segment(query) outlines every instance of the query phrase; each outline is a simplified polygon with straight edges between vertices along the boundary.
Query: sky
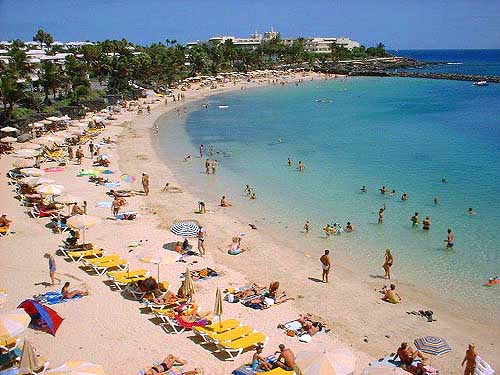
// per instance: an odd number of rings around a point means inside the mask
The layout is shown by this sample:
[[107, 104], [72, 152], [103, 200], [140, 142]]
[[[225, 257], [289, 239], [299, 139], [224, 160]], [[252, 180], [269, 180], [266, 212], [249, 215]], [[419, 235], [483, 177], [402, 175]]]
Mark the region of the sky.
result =
[[382, 42], [390, 49], [491, 49], [500, 48], [500, 0], [273, 0], [141, 0], [0, 0], [0, 40], [22, 39], [31, 40], [37, 29], [42, 28], [53, 35], [55, 40], [64, 41], [118, 39], [125, 38], [133, 43], [144, 44], [174, 39], [182, 43], [198, 40], [205, 40], [212, 36], [221, 35], [247, 36], [255, 31], [264, 32], [273, 27], [284, 37], [313, 36], [347, 36], [367, 46]]

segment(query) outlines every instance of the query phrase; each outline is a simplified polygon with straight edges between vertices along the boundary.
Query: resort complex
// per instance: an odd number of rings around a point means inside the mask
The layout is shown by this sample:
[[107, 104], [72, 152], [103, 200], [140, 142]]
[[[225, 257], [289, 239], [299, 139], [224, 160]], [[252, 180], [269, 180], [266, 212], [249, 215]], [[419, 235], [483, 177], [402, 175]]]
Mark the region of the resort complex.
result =
[[[35, 21], [0, 28], [0, 140], [0, 375], [22, 374], [261, 375], [494, 375], [500, 368], [500, 254], [498, 182], [500, 178], [498, 115], [500, 87], [499, 51], [388, 50], [378, 38], [386, 35], [375, 14], [328, 19], [315, 9], [331, 10], [323, 4], [315, 4], [307, 24], [296, 18], [291, 39], [274, 30], [235, 38], [243, 20], [259, 25], [251, 7], [236, 17], [230, 3], [216, 13], [209, 7], [191, 8], [154, 2], [139, 8], [131, 4], [84, 4], [96, 13], [90, 20], [61, 5], [60, 10], [47, 3]], [[69, 23], [50, 33], [37, 26], [27, 34], [26, 25], [53, 24], [55, 18]], [[153, 39], [159, 25], [180, 39]], [[280, 2], [263, 7], [283, 12], [277, 20], [292, 17]], [[297, 36], [328, 35], [329, 25], [367, 44], [342, 36]], [[363, 22], [383, 30], [363, 32]], [[135, 22], [117, 32], [124, 19]], [[152, 24], [138, 22], [145, 13]], [[216, 24], [224, 18], [232, 28]], [[351, 20], [362, 28], [347, 27]]]

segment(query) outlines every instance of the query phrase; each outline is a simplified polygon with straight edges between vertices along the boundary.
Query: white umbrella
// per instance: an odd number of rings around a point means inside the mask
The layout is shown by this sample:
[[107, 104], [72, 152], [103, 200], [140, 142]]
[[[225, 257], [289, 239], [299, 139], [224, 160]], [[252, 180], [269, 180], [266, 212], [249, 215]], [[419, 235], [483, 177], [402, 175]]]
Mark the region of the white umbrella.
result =
[[53, 122], [47, 119], [45, 119], [40, 121], [39, 122], [45, 125], [48, 125], [52, 123]]
[[40, 154], [38, 151], [29, 149], [18, 149], [20, 150], [16, 150], [13, 154], [14, 157], [28, 158], [32, 158], [39, 155]]
[[5, 143], [9, 143], [17, 141], [17, 138], [12, 137], [8, 136], [3, 138], [2, 137], [1, 142]]
[[37, 123], [33, 123], [33, 127], [36, 128], [41, 128], [45, 127], [45, 124], [41, 122], [35, 122]]
[[61, 121], [61, 118], [55, 116], [51, 116], [45, 119], [48, 120], [52, 122]]
[[19, 168], [32, 167], [34, 163], [34, 161], [33, 160], [25, 159], [18, 159], [14, 161], [13, 166], [15, 168]]
[[309, 375], [353, 375], [355, 367], [355, 358], [352, 352], [348, 349], [339, 348], [331, 351], [311, 351], [299, 352], [296, 357], [296, 363], [303, 373]]
[[4, 127], [0, 129], [0, 131], [5, 132], [17, 132], [18, 130], [18, 129], [13, 127], [7, 126], [8, 127]]
[[27, 143], [23, 144], [23, 146], [25, 149], [30, 149], [37, 150], [41, 148], [42, 146], [38, 144], [34, 143]]
[[25, 177], [20, 180], [23, 183], [31, 186], [35, 186], [45, 184], [49, 184], [54, 182], [55, 181], [44, 177], [30, 176], [27, 177]]
[[85, 245], [85, 230], [99, 223], [101, 220], [100, 218], [88, 215], [82, 214], [80, 215], [76, 215], [67, 220], [67, 225], [74, 229], [81, 230], [82, 230], [82, 240]]
[[46, 184], [48, 185], [42, 185], [38, 187], [37, 187], [36, 191], [41, 194], [46, 195], [61, 195], [64, 190], [64, 186], [60, 185], [50, 184]]
[[71, 204], [79, 202], [81, 199], [81, 198], [68, 193], [66, 193], [58, 197], [57, 201], [66, 204]]

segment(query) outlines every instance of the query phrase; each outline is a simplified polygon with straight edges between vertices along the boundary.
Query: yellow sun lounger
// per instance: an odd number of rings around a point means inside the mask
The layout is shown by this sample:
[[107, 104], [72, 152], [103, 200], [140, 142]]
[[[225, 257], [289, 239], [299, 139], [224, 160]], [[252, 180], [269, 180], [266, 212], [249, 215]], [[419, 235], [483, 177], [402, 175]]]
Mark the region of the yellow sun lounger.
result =
[[213, 335], [222, 333], [235, 328], [241, 326], [241, 324], [238, 320], [234, 319], [229, 319], [221, 322], [214, 323], [203, 327], [193, 327], [193, 332], [201, 337], [205, 342], [209, 342], [208, 337], [209, 335]]
[[234, 341], [250, 334], [254, 332], [254, 329], [249, 326], [243, 325], [236, 328], [222, 333], [216, 334], [208, 334], [209, 341], [215, 344], [228, 342], [229, 341]]
[[115, 286], [118, 290], [123, 290], [129, 285], [146, 279], [148, 277], [146, 276], [132, 276], [134, 277], [126, 278], [112, 278], [111, 280]]
[[261, 374], [278, 375], [293, 375], [296, 373], [293, 371], [288, 371], [283, 369], [283, 368], [278, 367], [268, 371], [259, 373]]
[[97, 264], [93, 264], [91, 265], [92, 267], [98, 275], [102, 275], [111, 269], [113, 269], [117, 268], [121, 270], [125, 270], [128, 265], [128, 261], [122, 258], [118, 259], [110, 260], [110, 261]]
[[97, 258], [103, 256], [104, 252], [100, 249], [91, 249], [93, 250], [75, 251], [69, 251], [65, 253], [75, 262], [78, 262], [85, 258]]
[[146, 276], [148, 272], [147, 270], [143, 269], [135, 269], [137, 270], [121, 271], [111, 271], [106, 274], [112, 279], [129, 278]]
[[83, 259], [82, 261], [85, 265], [90, 266], [97, 265], [106, 262], [122, 258], [118, 255], [114, 254], [110, 255], [106, 255], [99, 258], [87, 259]]
[[227, 360], [236, 360], [244, 351], [252, 348], [260, 344], [264, 347], [268, 341], [268, 337], [262, 333], [258, 332], [253, 333], [249, 335], [238, 339], [234, 341], [225, 342], [221, 343], [216, 343], [218, 348], [217, 352], [225, 352], [228, 356]]

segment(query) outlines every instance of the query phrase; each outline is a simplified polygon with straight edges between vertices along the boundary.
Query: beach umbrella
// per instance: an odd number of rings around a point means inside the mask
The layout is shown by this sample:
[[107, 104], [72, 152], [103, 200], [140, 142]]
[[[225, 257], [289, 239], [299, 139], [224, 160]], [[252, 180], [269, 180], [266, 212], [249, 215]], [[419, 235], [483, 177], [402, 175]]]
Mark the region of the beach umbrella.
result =
[[176, 223], [175, 223], [170, 227], [171, 232], [179, 236], [186, 237], [195, 237], [199, 234], [200, 227], [196, 222], [192, 221], [181, 221]]
[[33, 374], [43, 366], [40, 363], [39, 359], [34, 350], [30, 342], [25, 339], [24, 341], [22, 354], [21, 359], [19, 366], [19, 373], [24, 374]]
[[414, 340], [414, 345], [415, 343], [416, 348], [422, 352], [434, 355], [439, 356], [443, 355], [452, 351], [451, 347], [448, 344], [445, 339], [438, 337], [428, 336], [423, 337]]
[[32, 176], [28, 176], [21, 179], [19, 181], [30, 186], [35, 186], [45, 184], [50, 184], [54, 182], [53, 180], [43, 177]]
[[51, 116], [46, 119], [52, 122], [61, 121], [61, 118], [55, 116]]
[[[135, 177], [127, 174], [123, 174], [120, 176], [120, 180], [121, 180], [128, 183], [133, 183], [136, 179]], [[102, 159], [102, 156], [101, 157]]]
[[69, 361], [64, 363], [60, 366], [56, 368], [46, 371], [45, 374], [58, 375], [106, 375], [102, 366], [93, 364], [88, 362], [78, 361]]
[[216, 315], [219, 317], [219, 323], [221, 326], [221, 317], [223, 313], [222, 300], [222, 296], [219, 288], [217, 288], [215, 300], [214, 313]]
[[9, 143], [17, 141], [17, 138], [12, 137], [8, 136], [3, 138], [2, 137], [1, 142], [5, 143]]
[[14, 161], [13, 166], [15, 168], [20, 168], [31, 167], [34, 163], [34, 161], [33, 160], [25, 159], [18, 159]]
[[36, 188], [36, 191], [41, 194], [46, 195], [61, 195], [64, 190], [64, 186], [60, 185], [52, 184], [45, 184], [47, 185], [42, 185]]
[[53, 122], [47, 119], [45, 119], [40, 121], [39, 122], [45, 125], [48, 125], [52, 123]]
[[20, 309], [18, 309], [11, 312], [4, 313], [0, 315], [0, 336], [8, 336], [13, 337], [17, 336], [26, 330], [30, 322], [30, 316], [26, 314], [26, 312]]
[[32, 124], [32, 127], [37, 128], [41, 128], [45, 127], [45, 124], [41, 122], [36, 122]]
[[84, 245], [85, 243], [85, 230], [90, 228], [99, 223], [101, 220], [100, 218], [88, 215], [83, 214], [79, 215], [76, 215], [67, 220], [67, 225], [74, 229], [81, 230], [82, 232], [82, 239]]
[[352, 352], [348, 348], [338, 349], [328, 351], [309, 351], [299, 352], [296, 357], [296, 363], [304, 375], [350, 375], [354, 374], [355, 364], [355, 358]]
[[43, 321], [46, 328], [49, 333], [55, 336], [56, 332], [63, 320], [63, 318], [58, 315], [57, 312], [46, 306], [41, 304], [34, 300], [25, 300], [17, 307], [23, 309], [32, 319], [34, 318], [39, 319]]
[[58, 197], [57, 201], [66, 204], [73, 204], [78, 202], [82, 199], [78, 197], [68, 193], [64, 193], [66, 194], [63, 194], [59, 197]]
[[194, 282], [193, 282], [189, 268], [186, 268], [185, 275], [184, 279], [181, 286], [181, 290], [182, 294], [186, 297], [188, 296], [192, 296], [195, 292]]
[[388, 366], [382, 365], [380, 366], [371, 366], [364, 369], [362, 375], [408, 375], [408, 372], [398, 367], [394, 366]]
[[24, 168], [20, 169], [20, 172], [26, 175], [33, 176], [41, 176], [45, 174], [45, 173], [42, 169], [38, 168], [28, 167], [30, 168]]
[[7, 126], [8, 127], [4, 127], [0, 129], [0, 131], [5, 132], [17, 132], [18, 130], [18, 129], [13, 127]]
[[39, 151], [30, 149], [18, 149], [20, 150], [16, 150], [13, 154], [14, 157], [27, 158], [32, 158], [39, 155], [40, 154]]
[[162, 252], [158, 251], [158, 252], [148, 255], [142, 256], [138, 259], [143, 262], [155, 264], [157, 265], [157, 281], [160, 282], [160, 265], [174, 264], [180, 257], [178, 254], [173, 254], [169, 252]]

